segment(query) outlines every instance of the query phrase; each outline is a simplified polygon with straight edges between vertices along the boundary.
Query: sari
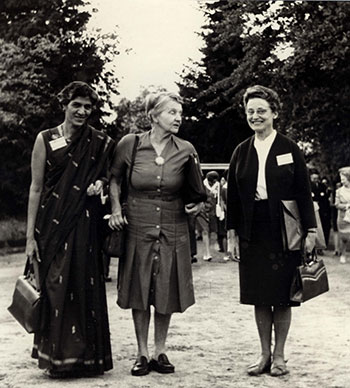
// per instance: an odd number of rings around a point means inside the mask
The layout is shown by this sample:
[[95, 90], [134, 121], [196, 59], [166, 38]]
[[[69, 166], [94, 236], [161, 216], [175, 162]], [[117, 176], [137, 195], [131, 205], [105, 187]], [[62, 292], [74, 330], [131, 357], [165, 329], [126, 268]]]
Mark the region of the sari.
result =
[[39, 206], [35, 228], [35, 237], [38, 244], [41, 260], [39, 268], [41, 288], [43, 293], [43, 306], [41, 314], [41, 327], [39, 332], [35, 334], [32, 357], [39, 359], [39, 368], [57, 372], [87, 372], [91, 374], [102, 374], [113, 367], [112, 362], [106, 295], [103, 273], [100, 229], [101, 203], [99, 196], [87, 196], [87, 187], [98, 179], [105, 180], [114, 143], [107, 135], [88, 126], [84, 126], [73, 137], [69, 144], [58, 149], [52, 146], [54, 141], [61, 136], [57, 128], [49, 129], [42, 132], [47, 154], [44, 181], [44, 187]]

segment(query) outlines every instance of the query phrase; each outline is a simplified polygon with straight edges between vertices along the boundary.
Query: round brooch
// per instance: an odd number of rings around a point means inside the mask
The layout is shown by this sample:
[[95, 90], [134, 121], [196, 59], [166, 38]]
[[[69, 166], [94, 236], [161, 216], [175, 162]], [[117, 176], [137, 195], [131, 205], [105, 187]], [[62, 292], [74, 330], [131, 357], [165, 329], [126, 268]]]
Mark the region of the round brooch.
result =
[[163, 165], [165, 161], [163, 157], [159, 156], [157, 158], [156, 156], [155, 163], [159, 166]]

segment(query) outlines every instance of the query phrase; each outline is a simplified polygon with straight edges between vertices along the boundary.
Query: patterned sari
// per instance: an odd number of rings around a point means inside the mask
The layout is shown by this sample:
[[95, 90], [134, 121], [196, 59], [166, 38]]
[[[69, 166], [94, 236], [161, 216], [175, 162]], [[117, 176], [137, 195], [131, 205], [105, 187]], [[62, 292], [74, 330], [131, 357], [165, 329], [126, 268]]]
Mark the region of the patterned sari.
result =
[[40, 267], [40, 279], [44, 296], [44, 304], [42, 312], [41, 331], [35, 335], [32, 357], [39, 359], [39, 367], [58, 372], [86, 372], [99, 375], [113, 367], [112, 363], [108, 317], [101, 251], [101, 241], [99, 233], [100, 199], [95, 196], [89, 197], [86, 192], [89, 185], [97, 180], [105, 178], [114, 142], [106, 135], [88, 126], [83, 126], [68, 145], [55, 150], [52, 144], [60, 135], [57, 127], [42, 132], [47, 154], [44, 182], [44, 188], [39, 207], [36, 223], [35, 234], [39, 247], [41, 260]]

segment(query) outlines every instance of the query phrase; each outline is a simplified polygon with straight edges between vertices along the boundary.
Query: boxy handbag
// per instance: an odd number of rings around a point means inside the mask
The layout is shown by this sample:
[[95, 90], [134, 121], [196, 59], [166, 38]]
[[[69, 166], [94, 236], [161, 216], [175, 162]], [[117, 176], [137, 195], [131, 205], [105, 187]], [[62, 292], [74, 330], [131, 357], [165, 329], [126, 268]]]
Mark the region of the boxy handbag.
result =
[[[107, 225], [108, 231], [107, 235], [105, 238], [102, 247], [103, 252], [110, 257], [117, 257], [120, 259], [124, 256], [126, 232], [124, 228], [120, 230], [112, 230]], [[127, 200], [128, 190], [128, 186], [129, 186], [133, 168], [134, 164], [139, 137], [136, 135], [133, 147], [128, 178], [123, 187], [122, 192], [123, 202]], [[104, 218], [108, 221], [108, 216]]]
[[[283, 243], [285, 250], [295, 251], [301, 249], [302, 241], [305, 238], [306, 234], [302, 226], [301, 221], [299, 210], [296, 200], [281, 200], [281, 206], [282, 218], [281, 223]], [[325, 249], [326, 245], [323, 231], [318, 209], [319, 209], [318, 204], [314, 202], [315, 215], [317, 224], [316, 232], [316, 236], [315, 249]]]
[[18, 277], [16, 283], [11, 305], [7, 309], [13, 316], [24, 328], [29, 333], [35, 333], [39, 331], [41, 322], [40, 320], [41, 314], [42, 298], [40, 290], [39, 271], [37, 260], [36, 262], [35, 258], [31, 264], [27, 258], [27, 260], [24, 275]]
[[207, 193], [203, 182], [203, 178], [198, 158], [196, 154], [190, 154], [189, 158], [184, 167], [185, 180], [184, 185], [182, 189], [182, 197], [185, 204], [194, 203], [205, 202], [207, 199]]
[[305, 302], [328, 291], [329, 290], [329, 286], [326, 268], [322, 259], [318, 259], [314, 248], [311, 261], [307, 263], [303, 255], [303, 264], [297, 267], [292, 282], [290, 290], [290, 300], [296, 302]]

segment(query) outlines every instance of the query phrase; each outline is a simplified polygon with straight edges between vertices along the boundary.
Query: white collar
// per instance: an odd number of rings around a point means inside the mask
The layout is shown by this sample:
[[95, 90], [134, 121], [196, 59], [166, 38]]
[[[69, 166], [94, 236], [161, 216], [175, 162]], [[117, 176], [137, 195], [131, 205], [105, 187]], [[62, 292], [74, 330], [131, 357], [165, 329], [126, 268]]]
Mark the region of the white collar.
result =
[[266, 138], [262, 140], [257, 137], [257, 135], [255, 135], [255, 137], [254, 141], [259, 144], [272, 144], [277, 134], [277, 132], [276, 130], [272, 130], [272, 131]]

